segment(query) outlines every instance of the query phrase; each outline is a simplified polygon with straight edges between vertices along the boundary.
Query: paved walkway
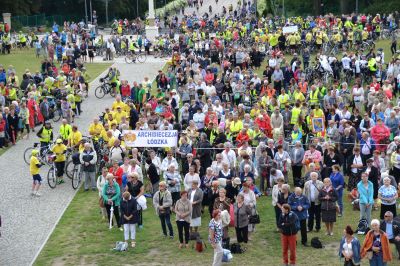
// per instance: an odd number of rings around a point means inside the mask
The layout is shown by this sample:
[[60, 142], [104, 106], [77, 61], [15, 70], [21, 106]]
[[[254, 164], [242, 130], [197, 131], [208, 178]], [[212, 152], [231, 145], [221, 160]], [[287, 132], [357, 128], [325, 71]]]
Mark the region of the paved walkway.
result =
[[[30, 196], [32, 179], [29, 173], [29, 168], [25, 163], [23, 159], [24, 150], [32, 144], [38, 138], [31, 133], [31, 138], [27, 140], [21, 140], [0, 157], [0, 167], [1, 171], [0, 178], [0, 213], [2, 220], [0, 243], [0, 265], [15, 266], [30, 265], [47, 240], [66, 208], [74, 197], [75, 193], [68, 178], [66, 178], [66, 183], [58, 186], [54, 189], [50, 189], [45, 178], [41, 189], [42, 197], [38, 198]], [[149, 56], [145, 64], [124, 64], [117, 58], [114, 65], [120, 70], [122, 79], [126, 79], [131, 83], [135, 81], [142, 81], [145, 75], [153, 79], [158, 71], [166, 62]], [[98, 77], [91, 85], [90, 96], [83, 104], [83, 114], [76, 122], [79, 129], [83, 134], [87, 134], [88, 127], [93, 118], [97, 116], [106, 106], [110, 106], [114, 100], [108, 95], [100, 100], [94, 97], [94, 88], [99, 85]], [[48, 167], [44, 167], [41, 171], [42, 178], [47, 175]], [[55, 125], [57, 132], [59, 127]]]
[[[209, 8], [210, 4], [212, 7], [212, 11], [211, 15], [214, 16], [215, 14], [219, 14], [221, 15], [223, 11], [223, 7], [224, 5], [227, 11], [229, 10], [229, 5], [232, 4], [234, 11], [237, 7], [237, 0], [218, 0], [218, 4], [216, 4], [215, 0], [204, 0], [203, 4], [204, 5], [200, 6], [198, 12], [196, 6], [192, 7], [186, 6], [184, 12], [184, 14], [193, 14], [194, 11], [196, 14], [201, 16], [205, 14], [205, 13], [209, 13]], [[180, 20], [183, 16], [181, 12], [180, 12], [178, 16]]]

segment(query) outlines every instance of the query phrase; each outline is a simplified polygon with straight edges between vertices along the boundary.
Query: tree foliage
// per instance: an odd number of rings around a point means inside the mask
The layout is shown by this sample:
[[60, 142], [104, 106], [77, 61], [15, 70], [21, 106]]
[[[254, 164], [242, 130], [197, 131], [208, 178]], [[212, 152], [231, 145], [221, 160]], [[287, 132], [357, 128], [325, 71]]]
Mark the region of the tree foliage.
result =
[[[322, 14], [331, 13], [339, 15], [342, 14], [349, 14], [356, 11], [356, 0], [292, 0], [288, 1], [280, 0], [275, 0], [275, 3], [282, 5], [285, 1], [285, 11], [286, 15], [293, 16], [319, 15]], [[359, 0], [359, 13], [390, 13], [396, 10], [400, 11], [400, 0]], [[271, 0], [264, 0], [269, 1]]]

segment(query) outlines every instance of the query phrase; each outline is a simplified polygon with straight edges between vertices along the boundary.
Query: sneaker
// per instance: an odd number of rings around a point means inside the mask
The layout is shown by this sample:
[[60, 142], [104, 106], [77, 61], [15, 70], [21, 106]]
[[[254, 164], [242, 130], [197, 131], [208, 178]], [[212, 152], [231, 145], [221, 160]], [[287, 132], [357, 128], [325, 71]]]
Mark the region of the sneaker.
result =
[[120, 229], [118, 230], [123, 231], [123, 228], [121, 227], [118, 228]]
[[36, 193], [36, 191], [32, 191], [31, 194], [31, 196], [34, 196]]
[[342, 213], [341, 215], [339, 212], [338, 217], [342, 217]]
[[173, 235], [168, 237], [171, 239], [174, 239], [174, 236]]
[[139, 229], [143, 229], [143, 225], [139, 225], [138, 227]]
[[329, 235], [332, 236], [334, 235], [332, 231]]
[[134, 248], [135, 248], [136, 244], [133, 240], [131, 243], [131, 247]]
[[40, 197], [41, 195], [38, 191], [37, 193], [36, 191], [35, 196]]
[[64, 179], [59, 179], [58, 184], [61, 184], [65, 183]]

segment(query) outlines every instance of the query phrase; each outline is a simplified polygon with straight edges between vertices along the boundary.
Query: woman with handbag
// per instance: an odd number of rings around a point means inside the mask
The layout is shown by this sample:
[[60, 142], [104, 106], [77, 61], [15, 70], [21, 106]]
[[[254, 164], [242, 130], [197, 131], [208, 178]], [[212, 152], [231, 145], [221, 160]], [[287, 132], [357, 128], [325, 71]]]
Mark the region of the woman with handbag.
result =
[[236, 236], [238, 243], [243, 243], [241, 242], [247, 243], [248, 241], [248, 231], [249, 217], [251, 214], [251, 208], [247, 205], [244, 202], [244, 195], [240, 192], [237, 197], [236, 202], [234, 205], [234, 220], [235, 226]]
[[[179, 247], [180, 249], [185, 245], [186, 248], [188, 248], [190, 223], [192, 210], [192, 204], [188, 198], [188, 192], [186, 191], [181, 191], [180, 194], [180, 199], [177, 201], [175, 206], [176, 220], [178, 230], [179, 240], [180, 242]], [[183, 230], [184, 232], [184, 237], [183, 234]]]
[[337, 196], [337, 192], [332, 186], [331, 180], [328, 178], [323, 179], [324, 187], [319, 191], [319, 195], [318, 197], [321, 203], [321, 216], [322, 222], [324, 222], [327, 230], [326, 235], [331, 236], [333, 235], [333, 225], [335, 221], [336, 223], [336, 214], [337, 210], [336, 206]]
[[362, 246], [361, 251], [361, 258], [368, 258], [370, 266], [386, 266], [388, 262], [392, 261], [392, 255], [388, 239], [386, 233], [380, 230], [380, 221], [374, 218], [371, 222], [371, 230], [367, 233]]
[[213, 209], [212, 218], [209, 224], [209, 241], [214, 250], [214, 253], [213, 266], [218, 266], [222, 265], [223, 252], [222, 245], [222, 237], [223, 235], [222, 228], [221, 211], [218, 209], [214, 210]]
[[156, 213], [159, 217], [164, 237], [167, 237], [167, 231], [166, 226], [168, 226], [169, 234], [169, 236], [172, 240], [173, 236], [173, 229], [170, 220], [170, 210], [173, 202], [172, 199], [171, 192], [168, 191], [166, 182], [162, 181], [159, 184], [159, 191], [158, 191], [154, 194], [153, 201], [153, 205], [156, 211]]
[[[251, 215], [257, 215], [256, 208], [256, 198], [255, 194], [250, 188], [248, 182], [244, 182], [242, 185], [242, 189], [241, 193], [243, 194], [244, 198], [244, 202], [251, 210]], [[255, 224], [251, 223], [251, 221], [249, 222], [248, 231], [249, 233], [254, 231], [255, 229]]]

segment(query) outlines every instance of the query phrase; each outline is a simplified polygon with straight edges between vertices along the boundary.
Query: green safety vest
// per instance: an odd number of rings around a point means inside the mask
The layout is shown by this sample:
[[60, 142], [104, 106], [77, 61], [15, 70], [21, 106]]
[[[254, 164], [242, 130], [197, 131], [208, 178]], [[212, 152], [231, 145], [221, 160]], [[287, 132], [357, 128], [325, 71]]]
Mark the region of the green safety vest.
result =
[[49, 143], [51, 140], [52, 129], [49, 129], [43, 128], [41, 135], [40, 142], [42, 142]]
[[375, 72], [377, 70], [376, 67], [376, 60], [375, 58], [371, 58], [368, 62], [368, 66], [370, 70], [371, 71]]
[[67, 124], [68, 125], [63, 125], [63, 123], [60, 127], [60, 134], [62, 139], [64, 140], [68, 139], [69, 136], [72, 131], [72, 129], [71, 125]]

